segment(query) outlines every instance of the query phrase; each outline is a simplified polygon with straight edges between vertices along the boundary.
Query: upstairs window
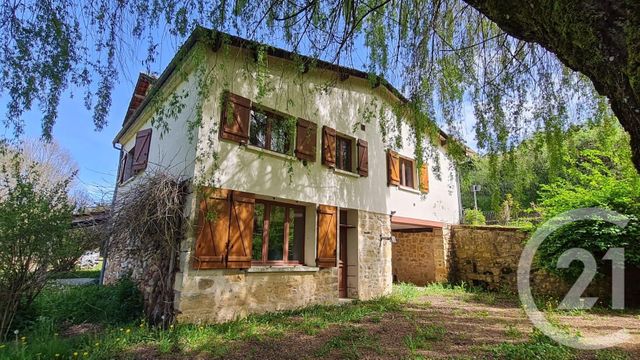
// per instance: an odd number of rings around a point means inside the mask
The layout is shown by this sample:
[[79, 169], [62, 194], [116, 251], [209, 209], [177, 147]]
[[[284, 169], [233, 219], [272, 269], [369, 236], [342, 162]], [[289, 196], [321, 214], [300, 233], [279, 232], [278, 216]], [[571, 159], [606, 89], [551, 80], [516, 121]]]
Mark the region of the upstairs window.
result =
[[249, 129], [249, 144], [257, 147], [276, 152], [286, 154], [291, 154], [291, 139], [286, 120], [281, 116], [268, 111], [253, 108], [251, 111]]
[[413, 160], [401, 157], [400, 158], [400, 185], [406, 187], [415, 188], [415, 165]]
[[303, 207], [271, 202], [265, 202], [257, 200], [255, 206], [252, 257], [254, 263], [275, 265], [282, 264], [302, 264], [303, 260], [305, 225], [305, 215]]
[[124, 153], [122, 159], [121, 172], [120, 183], [123, 183], [134, 176], [133, 168], [134, 152], [135, 148], [133, 148], [128, 152]]
[[353, 140], [349, 138], [338, 135], [336, 137], [336, 168], [342, 170], [349, 171], [353, 171], [352, 162], [352, 157], [353, 145], [352, 147]]

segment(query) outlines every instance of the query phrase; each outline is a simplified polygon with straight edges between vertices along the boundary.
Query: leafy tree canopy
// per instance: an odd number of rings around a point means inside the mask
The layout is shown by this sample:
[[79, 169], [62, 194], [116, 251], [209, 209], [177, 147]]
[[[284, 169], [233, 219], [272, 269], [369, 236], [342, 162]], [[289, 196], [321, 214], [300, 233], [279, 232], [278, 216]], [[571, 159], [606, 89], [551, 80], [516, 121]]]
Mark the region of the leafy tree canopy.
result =
[[83, 89], [86, 108], [93, 109], [93, 122], [98, 130], [104, 127], [111, 102], [111, 92], [120, 75], [120, 61], [126, 58], [131, 47], [144, 43], [147, 49], [144, 61], [148, 66], [156, 60], [162, 35], [159, 28], [182, 40], [199, 24], [257, 40], [277, 41], [291, 50], [349, 66], [362, 44], [367, 49], [366, 68], [373, 75], [397, 75], [396, 83], [412, 101], [411, 111], [416, 112], [416, 134], [418, 138], [437, 121], [446, 124], [447, 131], [455, 135], [460, 133], [462, 102], [471, 101], [477, 121], [476, 132], [479, 148], [491, 152], [505, 151], [535, 130], [547, 130], [549, 144], [560, 143], [559, 134], [572, 123], [591, 117], [597, 108], [591, 80], [600, 93], [609, 97], [614, 111], [632, 138], [636, 163], [640, 167], [639, 131], [640, 107], [640, 14], [637, 2], [630, 0], [603, 3], [594, 0], [581, 2], [533, 0], [523, 3], [511, 0], [292, 0], [249, 1], [203, 0], [176, 1], [168, 0], [99, 0], [78, 2], [67, 0], [4, 1], [0, 18], [0, 31], [6, 40], [0, 51], [3, 70], [0, 76], [0, 88], [9, 98], [5, 121], [19, 134], [23, 128], [22, 114], [36, 105], [43, 109], [42, 129], [44, 137], [50, 137], [62, 93], [68, 89]]
[[[478, 208], [486, 212], [499, 210], [502, 203], [509, 195], [513, 196], [513, 200], [523, 207], [539, 211], [546, 209], [546, 216], [553, 216], [561, 212], [580, 207], [597, 205], [595, 201], [590, 205], [585, 205], [584, 201], [587, 196], [595, 199], [603, 188], [609, 185], [619, 194], [618, 201], [640, 206], [640, 180], [631, 161], [631, 148], [628, 144], [628, 136], [603, 102], [600, 106], [602, 112], [582, 125], [571, 127], [564, 136], [565, 139], [554, 154], [548, 151], [545, 142], [548, 135], [544, 132], [537, 133], [511, 150], [501, 154], [493, 154], [475, 157], [462, 167], [461, 189], [463, 208], [473, 208], [473, 195], [470, 190], [473, 184], [482, 185], [482, 190], [477, 194]], [[611, 203], [603, 200], [602, 205], [609, 208]]]

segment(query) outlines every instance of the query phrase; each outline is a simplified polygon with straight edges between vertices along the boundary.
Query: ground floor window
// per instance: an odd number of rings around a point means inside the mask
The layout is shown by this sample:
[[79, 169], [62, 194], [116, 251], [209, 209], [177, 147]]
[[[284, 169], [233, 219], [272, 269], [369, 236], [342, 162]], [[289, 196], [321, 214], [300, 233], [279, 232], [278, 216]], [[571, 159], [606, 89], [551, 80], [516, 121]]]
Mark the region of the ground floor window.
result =
[[305, 231], [305, 214], [304, 207], [280, 203], [257, 200], [255, 205], [254, 224], [252, 259], [255, 264], [303, 264], [304, 239]]

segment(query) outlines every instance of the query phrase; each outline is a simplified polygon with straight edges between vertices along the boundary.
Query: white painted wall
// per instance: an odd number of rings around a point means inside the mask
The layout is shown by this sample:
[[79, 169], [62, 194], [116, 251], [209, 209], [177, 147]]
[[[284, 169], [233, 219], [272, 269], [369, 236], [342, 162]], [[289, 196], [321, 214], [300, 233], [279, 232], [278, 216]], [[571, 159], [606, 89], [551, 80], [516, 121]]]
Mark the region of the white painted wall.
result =
[[[440, 159], [440, 180], [429, 165], [430, 191], [426, 194], [387, 186], [386, 151], [391, 143], [391, 136], [385, 141], [380, 134], [379, 123], [369, 122], [363, 132], [357, 124], [364, 121], [363, 113], [373, 102], [387, 106], [393, 99], [385, 88], [371, 89], [367, 81], [353, 77], [343, 82], [338, 81], [326, 91], [319, 90], [336, 74], [315, 69], [304, 75], [296, 73], [290, 64], [276, 58], [268, 58], [268, 81], [275, 88], [263, 98], [257, 99], [258, 84], [253, 69], [253, 59], [240, 49], [232, 49], [227, 54], [209, 52], [211, 69], [223, 69], [218, 74], [210, 98], [203, 110], [204, 122], [198, 146], [198, 157], [203, 161], [196, 166], [195, 177], [220, 187], [308, 203], [317, 203], [387, 214], [393, 210], [399, 216], [450, 223], [459, 223], [459, 208], [457, 175], [443, 148], [437, 147], [434, 152]], [[225, 83], [230, 91], [268, 107], [293, 116], [303, 118], [318, 124], [317, 143], [317, 161], [305, 167], [300, 161], [219, 139], [217, 133], [221, 110], [220, 99], [224, 87]], [[332, 127], [340, 133], [367, 140], [369, 145], [369, 177], [362, 177], [342, 174], [321, 165], [321, 131], [323, 124]], [[414, 159], [414, 149], [407, 125], [402, 130], [404, 141], [402, 148], [396, 149], [400, 154]], [[213, 152], [217, 154], [219, 167], [214, 176], [209, 175], [214, 164]], [[395, 123], [394, 117], [389, 111], [386, 115], [389, 123]]]
[[[292, 64], [276, 58], [268, 57], [268, 83], [274, 87], [264, 98], [257, 99], [258, 82], [252, 57], [244, 50], [233, 48], [227, 52], [207, 52], [207, 63], [212, 74], [210, 95], [203, 108], [202, 123], [197, 140], [197, 146], [189, 141], [187, 130], [188, 122], [194, 120], [196, 115], [197, 85], [194, 72], [186, 81], [177, 76], [166, 85], [178, 92], [187, 91], [186, 105], [175, 120], [168, 120], [168, 132], [153, 128], [147, 172], [159, 167], [184, 178], [194, 177], [198, 182], [279, 199], [286, 199], [309, 204], [324, 204], [388, 214], [393, 210], [397, 216], [450, 223], [459, 223], [459, 195], [456, 171], [442, 146], [434, 148], [433, 154], [439, 158], [439, 177], [434, 170], [435, 160], [428, 159], [430, 192], [426, 194], [387, 185], [386, 150], [391, 147], [405, 157], [414, 158], [414, 146], [408, 126], [404, 124], [401, 130], [404, 139], [401, 149], [391, 146], [395, 126], [390, 124], [388, 137], [383, 140], [377, 120], [367, 123], [364, 132], [358, 124], [365, 122], [364, 112], [385, 107], [386, 123], [395, 124], [395, 117], [390, 111], [390, 105], [397, 101], [383, 86], [372, 90], [367, 81], [352, 77], [343, 82], [337, 80], [334, 73], [318, 70], [302, 75], [293, 70]], [[304, 166], [300, 160], [218, 139], [218, 130], [221, 108], [219, 101], [224, 88], [284, 113], [314, 122], [318, 125], [316, 162]], [[340, 173], [321, 165], [321, 134], [323, 125], [327, 125], [348, 136], [367, 140], [369, 145], [369, 177]], [[136, 131], [151, 127], [151, 108], [147, 108], [137, 123], [121, 140], [124, 150], [134, 147]], [[125, 188], [141, 176], [137, 176], [119, 188]], [[327, 81], [334, 81], [333, 86], [326, 87]]]
[[167, 83], [168, 88], [174, 88], [177, 93], [185, 92], [189, 94], [184, 100], [185, 106], [175, 119], [168, 119], [166, 130], [152, 126], [152, 107], [147, 107], [136, 124], [129, 129], [120, 140], [123, 151], [128, 152], [135, 146], [136, 132], [145, 129], [152, 128], [152, 136], [150, 144], [147, 168], [118, 187], [118, 191], [124, 191], [146, 174], [156, 171], [165, 171], [182, 179], [192, 178], [194, 174], [197, 129], [192, 142], [189, 138], [187, 129], [189, 121], [193, 121], [196, 116], [195, 107], [197, 96], [191, 89], [195, 88], [195, 82], [193, 74], [189, 79], [184, 81], [174, 78]]

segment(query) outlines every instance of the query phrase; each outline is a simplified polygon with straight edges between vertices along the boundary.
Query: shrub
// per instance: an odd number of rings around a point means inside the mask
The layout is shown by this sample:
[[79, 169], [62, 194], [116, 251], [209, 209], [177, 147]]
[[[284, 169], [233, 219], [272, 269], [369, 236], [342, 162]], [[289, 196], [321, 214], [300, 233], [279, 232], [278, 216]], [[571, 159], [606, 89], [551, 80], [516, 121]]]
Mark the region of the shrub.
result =
[[480, 210], [470, 209], [466, 209], [464, 215], [464, 222], [465, 224], [476, 225], [484, 225], [486, 224], [486, 220], [484, 215], [482, 211]]
[[142, 311], [142, 295], [131, 280], [125, 278], [113, 285], [102, 286], [98, 285], [69, 286], [51, 285], [45, 288], [35, 299], [31, 305], [21, 310], [18, 316], [20, 323], [15, 325], [27, 328], [35, 322], [51, 322], [57, 328], [83, 323], [102, 324], [109, 325], [126, 323], [140, 318]]
[[59, 259], [68, 257], [67, 244], [72, 240], [67, 235], [73, 207], [67, 198], [68, 181], [42, 186], [48, 180], [41, 178], [35, 168], [30, 168], [28, 173], [21, 169], [22, 160], [14, 156], [8, 163], [2, 163], [0, 183], [0, 339], [5, 337], [13, 321], [16, 311], [21, 303], [29, 304], [45, 285], [49, 274]]

